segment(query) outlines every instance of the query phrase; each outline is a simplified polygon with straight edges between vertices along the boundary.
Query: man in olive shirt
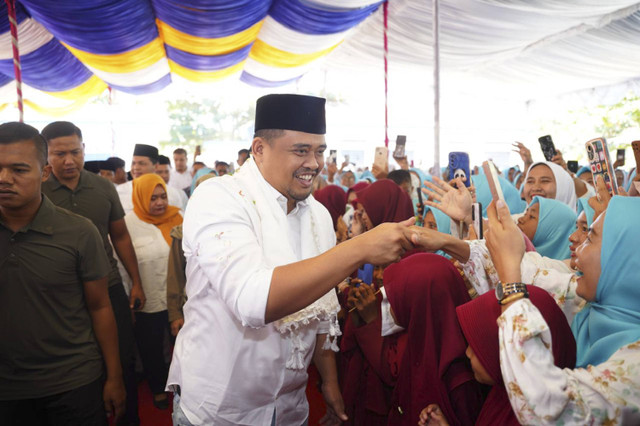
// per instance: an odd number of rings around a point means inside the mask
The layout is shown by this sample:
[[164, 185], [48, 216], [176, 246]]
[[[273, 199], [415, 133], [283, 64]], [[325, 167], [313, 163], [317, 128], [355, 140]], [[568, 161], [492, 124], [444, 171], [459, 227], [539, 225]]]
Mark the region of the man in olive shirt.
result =
[[[87, 219], [57, 207], [41, 194], [41, 183], [48, 178], [50, 169], [45, 165], [47, 156], [46, 143], [35, 128], [21, 123], [0, 124], [0, 319], [3, 325], [0, 329], [0, 425], [36, 424], [106, 425], [105, 409], [119, 418], [123, 410], [125, 395], [118, 353], [117, 330], [107, 291], [108, 260], [96, 227]], [[106, 367], [106, 381], [103, 370], [103, 360]]]
[[[124, 212], [114, 185], [109, 181], [83, 169], [84, 159], [84, 147], [81, 130], [71, 122], [52, 122], [41, 131], [48, 145], [48, 160], [53, 172], [42, 186], [42, 191], [54, 204], [91, 220], [100, 233], [107, 256], [111, 264], [108, 283], [110, 298], [117, 324], [121, 362], [127, 394], [127, 408], [122, 422], [128, 424], [139, 424], [138, 409], [133, 326], [130, 308], [140, 309], [144, 304], [145, 297], [142, 289], [135, 252], [124, 219]], [[111, 243], [132, 279], [133, 284], [129, 300], [126, 296]]]

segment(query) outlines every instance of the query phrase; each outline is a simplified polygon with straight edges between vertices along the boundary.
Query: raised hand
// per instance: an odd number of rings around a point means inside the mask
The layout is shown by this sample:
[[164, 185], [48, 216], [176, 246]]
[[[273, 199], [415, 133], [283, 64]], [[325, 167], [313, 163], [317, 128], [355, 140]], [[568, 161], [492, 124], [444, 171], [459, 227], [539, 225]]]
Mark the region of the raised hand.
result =
[[594, 209], [594, 220], [602, 213], [606, 210], [611, 199], [611, 195], [607, 189], [603, 178], [600, 174], [595, 177], [596, 191], [596, 195], [588, 200], [588, 204]]
[[469, 224], [472, 223], [472, 210], [473, 198], [467, 187], [463, 185], [463, 181], [460, 177], [451, 182], [456, 182], [456, 188], [435, 176], [432, 177], [436, 184], [426, 181], [423, 183], [430, 189], [422, 188], [423, 193], [430, 198], [424, 201], [425, 204], [439, 209], [456, 221], [463, 221]]
[[521, 271], [520, 266], [525, 250], [525, 243], [522, 234], [520, 230], [512, 219], [507, 205], [501, 199], [496, 202], [492, 201], [489, 205], [487, 211], [489, 222], [489, 228], [485, 233], [486, 244], [499, 277], [502, 282], [519, 282], [521, 279]]
[[518, 153], [523, 161], [524, 165], [523, 172], [526, 174], [529, 168], [533, 163], [531, 152], [522, 142], [516, 142], [511, 145], [514, 147], [513, 151]]
[[556, 149], [556, 155], [554, 155], [551, 161], [560, 166], [564, 169], [571, 174], [571, 173], [568, 169], [567, 163], [564, 159], [561, 151]]

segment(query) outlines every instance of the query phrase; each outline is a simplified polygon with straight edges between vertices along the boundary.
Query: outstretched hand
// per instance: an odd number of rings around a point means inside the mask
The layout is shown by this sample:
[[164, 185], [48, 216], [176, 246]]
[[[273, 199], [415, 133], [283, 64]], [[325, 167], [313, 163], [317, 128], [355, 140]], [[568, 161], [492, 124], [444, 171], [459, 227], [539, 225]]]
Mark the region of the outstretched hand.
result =
[[529, 168], [533, 163], [532, 155], [530, 150], [521, 142], [516, 142], [511, 145], [514, 147], [513, 151], [519, 154], [524, 164], [523, 173], [526, 174]]
[[451, 184], [444, 181], [433, 175], [434, 183], [426, 181], [424, 183], [429, 189], [426, 188], [422, 189], [423, 193], [429, 197], [429, 200], [425, 200], [424, 203], [432, 207], [438, 208], [451, 218], [457, 221], [463, 221], [468, 224], [472, 223], [472, 210], [473, 198], [469, 190], [463, 183], [466, 179], [457, 178], [451, 182], [456, 184], [455, 189]]
[[499, 277], [502, 282], [519, 282], [521, 279], [521, 272], [520, 265], [525, 252], [525, 243], [521, 232], [511, 217], [508, 207], [504, 201], [500, 200], [496, 202], [492, 201], [487, 208], [487, 213], [489, 221], [489, 228], [485, 233], [486, 244]]
[[405, 252], [414, 248], [411, 238], [413, 233], [410, 227], [415, 224], [415, 216], [400, 223], [383, 223], [353, 239], [361, 242], [363, 252], [366, 253], [366, 262], [378, 266], [388, 265], [392, 263], [400, 261]]
[[432, 425], [443, 426], [450, 426], [446, 418], [440, 408], [437, 404], [430, 404], [420, 412], [418, 426], [428, 426]]

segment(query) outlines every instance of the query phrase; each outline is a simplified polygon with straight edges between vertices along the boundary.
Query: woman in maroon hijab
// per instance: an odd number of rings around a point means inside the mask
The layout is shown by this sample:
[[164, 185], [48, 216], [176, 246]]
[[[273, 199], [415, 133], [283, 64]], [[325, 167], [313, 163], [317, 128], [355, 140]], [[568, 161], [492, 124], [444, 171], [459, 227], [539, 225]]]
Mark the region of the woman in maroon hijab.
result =
[[[458, 307], [456, 311], [459, 322], [468, 343], [467, 353], [477, 380], [492, 386], [475, 424], [481, 426], [498, 425], [515, 426], [519, 423], [512, 409], [502, 378], [500, 367], [500, 361], [497, 318], [501, 315], [501, 309], [494, 294], [490, 291], [470, 302]], [[527, 286], [530, 300], [540, 310], [551, 332], [551, 345], [554, 357], [555, 365], [561, 368], [574, 368], [576, 360], [576, 346], [573, 334], [565, 316], [554, 300], [545, 290], [532, 286]], [[420, 424], [437, 424], [444, 425], [449, 424], [437, 406], [434, 404], [427, 407], [421, 415]]]
[[357, 197], [358, 210], [362, 211], [361, 216], [367, 230], [386, 222], [399, 222], [408, 219], [414, 215], [414, 211], [411, 200], [407, 194], [394, 182], [388, 179], [384, 179], [375, 182], [364, 189], [356, 193]]
[[[406, 345], [406, 333], [399, 333], [386, 337], [381, 336], [380, 296], [376, 297], [373, 293], [377, 290], [376, 285], [369, 287], [363, 283], [359, 289], [347, 290], [360, 296], [361, 292], [368, 295], [369, 308], [374, 310], [374, 316], [364, 316], [364, 309], [351, 312], [345, 322], [341, 344], [341, 376], [343, 396], [346, 411], [349, 418], [347, 425], [386, 425], [390, 408], [391, 396], [398, 375], [400, 361]], [[413, 207], [409, 198], [396, 183], [390, 180], [380, 180], [356, 192], [363, 225], [371, 228], [385, 222], [400, 222], [413, 216]], [[342, 294], [342, 300], [354, 297]]]
[[343, 216], [346, 210], [347, 196], [344, 190], [340, 187], [336, 185], [329, 185], [321, 189], [317, 190], [313, 193], [314, 198], [324, 206], [329, 212], [331, 216], [336, 234], [337, 242], [339, 243], [347, 239], [347, 226], [342, 219]]
[[432, 403], [438, 404], [445, 416], [453, 425], [471, 425], [475, 422], [483, 402], [483, 387], [475, 379], [469, 362], [465, 355], [467, 344], [456, 317], [456, 308], [470, 301], [470, 297], [460, 274], [450, 261], [439, 255], [422, 253], [410, 256], [386, 269], [384, 275], [384, 287], [395, 323], [404, 328], [408, 336], [408, 344], [401, 362], [397, 384], [394, 391], [388, 425], [417, 425], [421, 409]]

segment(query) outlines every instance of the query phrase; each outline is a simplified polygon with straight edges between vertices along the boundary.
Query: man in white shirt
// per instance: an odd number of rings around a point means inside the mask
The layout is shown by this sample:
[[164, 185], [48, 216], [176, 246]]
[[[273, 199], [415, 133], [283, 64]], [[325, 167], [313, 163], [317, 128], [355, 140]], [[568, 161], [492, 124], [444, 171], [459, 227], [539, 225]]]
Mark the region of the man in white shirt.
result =
[[326, 424], [338, 424], [347, 419], [339, 388], [333, 351], [337, 351], [336, 338], [340, 333], [336, 317], [339, 308], [334, 287], [363, 263], [387, 264], [398, 260], [405, 250], [411, 249], [409, 222], [398, 224], [387, 223], [335, 247], [335, 235], [329, 212], [310, 195], [314, 180], [324, 167], [325, 138], [325, 99], [298, 95], [267, 95], [257, 100], [253, 156], [234, 175], [211, 179], [201, 184], [190, 200], [183, 226], [183, 246], [187, 263], [187, 301], [184, 307], [185, 324], [178, 335], [166, 389], [174, 391], [174, 425], [302, 425], [307, 423], [308, 409], [305, 393], [308, 367], [312, 358], [322, 378], [322, 391], [327, 405]]
[[[131, 174], [134, 179], [148, 173], [155, 173], [159, 157], [158, 149], [152, 146], [143, 144], [135, 144], [131, 169]], [[126, 214], [133, 211], [132, 191], [133, 191], [132, 181], [129, 181], [116, 187], [123, 208]], [[186, 206], [188, 199], [185, 192], [169, 186], [167, 186], [167, 192], [169, 205], [172, 205], [184, 210]]]
[[171, 176], [169, 182], [169, 186], [182, 190], [185, 188], [190, 187], [193, 177], [191, 171], [188, 167], [187, 162], [187, 151], [182, 148], [179, 148], [173, 151], [174, 165], [175, 168], [171, 170]]

